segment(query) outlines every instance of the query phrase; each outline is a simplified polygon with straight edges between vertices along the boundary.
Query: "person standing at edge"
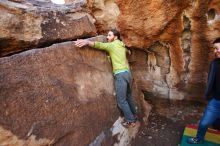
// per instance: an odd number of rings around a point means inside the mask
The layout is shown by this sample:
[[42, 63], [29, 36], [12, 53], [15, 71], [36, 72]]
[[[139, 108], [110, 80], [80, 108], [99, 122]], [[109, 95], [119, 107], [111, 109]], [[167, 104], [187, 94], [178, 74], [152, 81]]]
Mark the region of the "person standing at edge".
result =
[[201, 120], [200, 121], [196, 137], [192, 138], [188, 138], [187, 141], [188, 144], [198, 144], [203, 142], [204, 140], [205, 135], [208, 128], [210, 126], [220, 117], [220, 38], [218, 38], [213, 42], [214, 46], [214, 51], [216, 58], [211, 62], [208, 77], [207, 85], [206, 89], [205, 96], [208, 101], [208, 104]]
[[121, 123], [123, 126], [128, 127], [134, 127], [137, 119], [137, 114], [134, 103], [132, 95], [131, 80], [132, 82], [131, 74], [130, 74], [128, 62], [126, 56], [127, 49], [122, 41], [120, 41], [120, 34], [117, 30], [113, 29], [108, 32], [107, 37], [108, 42], [106, 43], [98, 42], [94, 42], [84, 39], [80, 39], [76, 41], [75, 40], [75, 45], [79, 47], [88, 46], [98, 49], [103, 50], [109, 53], [112, 63], [114, 79], [114, 84], [115, 86], [117, 103], [119, 107], [122, 111], [124, 115], [125, 119], [125, 121]]

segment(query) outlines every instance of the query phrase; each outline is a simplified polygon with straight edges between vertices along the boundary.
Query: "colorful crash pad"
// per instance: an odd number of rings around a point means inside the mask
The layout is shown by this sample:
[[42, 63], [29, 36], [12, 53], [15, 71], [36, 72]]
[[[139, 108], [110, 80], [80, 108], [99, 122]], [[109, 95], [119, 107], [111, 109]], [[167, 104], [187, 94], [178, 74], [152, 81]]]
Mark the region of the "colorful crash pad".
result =
[[185, 128], [182, 138], [180, 146], [192, 146], [190, 145], [195, 146], [220, 146], [220, 131], [219, 131], [209, 128], [206, 133], [205, 138], [205, 139], [204, 143], [200, 144], [189, 144], [185, 141], [187, 141], [187, 138], [191, 137], [195, 137], [196, 135], [198, 126], [193, 124], [189, 125], [188, 124]]

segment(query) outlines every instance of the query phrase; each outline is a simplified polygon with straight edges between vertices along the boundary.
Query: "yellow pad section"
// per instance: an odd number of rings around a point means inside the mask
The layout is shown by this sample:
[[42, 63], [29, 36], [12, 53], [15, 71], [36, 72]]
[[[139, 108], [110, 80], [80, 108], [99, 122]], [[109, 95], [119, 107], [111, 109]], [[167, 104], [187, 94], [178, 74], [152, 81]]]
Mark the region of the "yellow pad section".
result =
[[[220, 144], [220, 131], [219, 131], [209, 128], [206, 133], [205, 138], [205, 140], [215, 143]], [[185, 129], [184, 134], [185, 136], [194, 137], [196, 136], [197, 132], [197, 125], [188, 125]]]

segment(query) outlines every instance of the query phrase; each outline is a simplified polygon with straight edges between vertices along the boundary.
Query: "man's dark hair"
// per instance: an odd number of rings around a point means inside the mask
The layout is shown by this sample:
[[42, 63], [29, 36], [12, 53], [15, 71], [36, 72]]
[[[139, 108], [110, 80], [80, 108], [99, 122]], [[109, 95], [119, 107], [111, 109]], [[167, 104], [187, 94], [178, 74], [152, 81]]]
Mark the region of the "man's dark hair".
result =
[[213, 41], [213, 44], [218, 43], [220, 43], [220, 37], [216, 39]]
[[117, 36], [118, 39], [121, 40], [119, 31], [115, 30], [117, 29], [113, 29], [109, 31], [113, 32], [114, 36]]

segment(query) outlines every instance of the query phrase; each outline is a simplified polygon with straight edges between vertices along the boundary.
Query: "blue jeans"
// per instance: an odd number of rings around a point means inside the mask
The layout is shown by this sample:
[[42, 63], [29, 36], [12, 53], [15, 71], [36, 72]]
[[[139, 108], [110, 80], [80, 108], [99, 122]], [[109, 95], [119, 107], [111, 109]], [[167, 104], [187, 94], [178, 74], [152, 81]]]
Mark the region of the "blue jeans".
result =
[[196, 136], [198, 140], [204, 140], [205, 134], [209, 126], [210, 126], [215, 122], [218, 117], [220, 117], [220, 100], [217, 100], [213, 98], [213, 99], [210, 100], [208, 104], [201, 120], [199, 124], [197, 135], [198, 136]]
[[132, 95], [132, 91], [131, 84], [132, 80], [131, 75], [127, 70], [126, 72], [122, 72], [115, 75], [114, 76], [116, 95], [117, 103], [119, 107], [122, 111], [125, 117], [126, 121], [130, 122], [134, 122], [135, 120], [136, 111]]

